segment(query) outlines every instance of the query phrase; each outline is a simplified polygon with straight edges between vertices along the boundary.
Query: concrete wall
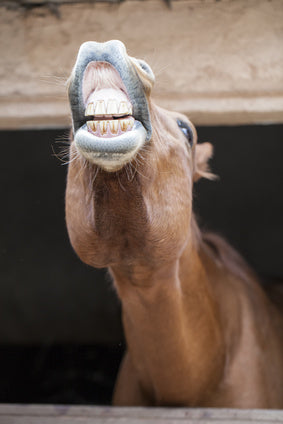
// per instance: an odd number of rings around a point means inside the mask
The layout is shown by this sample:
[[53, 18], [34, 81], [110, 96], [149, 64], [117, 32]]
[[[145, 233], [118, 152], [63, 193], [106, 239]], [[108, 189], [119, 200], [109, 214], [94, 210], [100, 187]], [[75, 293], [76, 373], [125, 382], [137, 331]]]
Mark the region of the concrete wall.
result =
[[[120, 39], [125, 43], [130, 54], [147, 60], [153, 68], [157, 78], [154, 96], [159, 104], [165, 107], [187, 113], [196, 124], [228, 124], [274, 122], [283, 122], [283, 0], [173, 0], [171, 10], [163, 0], [127, 0], [121, 3], [80, 3], [73, 0], [64, 5], [64, 0], [50, 0], [49, 6], [31, 7], [33, 0], [19, 1], [12, 0], [0, 3], [0, 128], [63, 127], [69, 125], [69, 114], [64, 83], [70, 72], [80, 44], [87, 40], [105, 41], [111, 39]], [[40, 0], [35, 4], [45, 3]]]

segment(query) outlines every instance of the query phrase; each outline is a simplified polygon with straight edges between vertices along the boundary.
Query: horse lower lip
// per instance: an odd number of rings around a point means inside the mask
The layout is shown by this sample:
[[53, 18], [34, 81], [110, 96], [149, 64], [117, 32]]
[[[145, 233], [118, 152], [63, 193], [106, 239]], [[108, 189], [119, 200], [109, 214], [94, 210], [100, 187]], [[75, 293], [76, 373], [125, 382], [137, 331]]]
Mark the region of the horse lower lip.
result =
[[98, 137], [91, 133], [87, 130], [87, 126], [85, 123], [75, 134], [74, 141], [77, 148], [84, 158], [108, 171], [114, 171], [120, 168], [128, 162], [132, 160], [141, 147], [145, 144], [147, 133], [145, 128], [139, 121], [135, 120], [132, 130], [115, 137]]

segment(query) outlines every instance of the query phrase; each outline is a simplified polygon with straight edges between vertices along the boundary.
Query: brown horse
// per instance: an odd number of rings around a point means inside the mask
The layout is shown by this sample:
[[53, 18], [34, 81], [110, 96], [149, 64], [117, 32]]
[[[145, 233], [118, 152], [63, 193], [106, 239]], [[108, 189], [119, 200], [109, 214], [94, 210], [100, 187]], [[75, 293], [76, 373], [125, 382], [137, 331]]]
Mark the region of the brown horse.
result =
[[283, 408], [283, 361], [282, 318], [257, 282], [253, 273], [238, 254], [217, 235], [200, 233], [192, 211], [192, 183], [202, 177], [212, 177], [207, 168], [207, 162], [213, 152], [210, 143], [197, 144], [196, 132], [192, 124], [185, 116], [158, 108], [150, 99], [154, 76], [146, 62], [129, 57], [123, 44], [117, 40], [104, 43], [87, 42], [82, 45], [70, 79], [69, 94], [72, 114], [74, 139], [71, 143], [66, 199], [66, 215], [68, 231], [72, 245], [82, 261], [94, 267], [108, 267], [122, 304], [123, 323], [127, 344], [127, 351], [121, 366], [114, 394], [114, 405], [164, 405], [254, 408]]

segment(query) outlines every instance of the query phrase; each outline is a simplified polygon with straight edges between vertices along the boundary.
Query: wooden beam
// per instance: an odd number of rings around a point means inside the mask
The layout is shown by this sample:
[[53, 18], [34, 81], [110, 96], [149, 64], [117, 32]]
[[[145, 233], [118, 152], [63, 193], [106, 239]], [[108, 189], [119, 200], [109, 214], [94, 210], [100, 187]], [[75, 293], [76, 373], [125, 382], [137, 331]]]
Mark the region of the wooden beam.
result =
[[[153, 96], [161, 106], [188, 114], [197, 125], [267, 123], [283, 123], [283, 0], [218, 1], [214, 0], [174, 0], [170, 11], [162, 0], [127, 0], [118, 4], [99, 3], [95, 2], [64, 4], [66, 0], [52, 0], [45, 6], [46, 1], [37, 0], [35, 5], [40, 7], [24, 8], [19, 0], [13, 2], [14, 8], [2, 7], [0, 17], [0, 129], [63, 127], [69, 126], [70, 122], [65, 82], [71, 72], [80, 44], [88, 40], [104, 41], [115, 38], [123, 41], [131, 55], [148, 60], [156, 75], [156, 84]], [[23, 0], [31, 4], [35, 0]], [[57, 8], [55, 12], [50, 3]]]
[[239, 410], [235, 409], [181, 408], [133, 408], [101, 407], [95, 406], [91, 407], [77, 406], [56, 406], [14, 405], [0, 405], [0, 420], [1, 424], [77, 424], [128, 424], [196, 424], [194, 423], [233, 424], [237, 423], [242, 424], [254, 423], [257, 424], [272, 424], [282, 422], [283, 418], [283, 411], [275, 410]]

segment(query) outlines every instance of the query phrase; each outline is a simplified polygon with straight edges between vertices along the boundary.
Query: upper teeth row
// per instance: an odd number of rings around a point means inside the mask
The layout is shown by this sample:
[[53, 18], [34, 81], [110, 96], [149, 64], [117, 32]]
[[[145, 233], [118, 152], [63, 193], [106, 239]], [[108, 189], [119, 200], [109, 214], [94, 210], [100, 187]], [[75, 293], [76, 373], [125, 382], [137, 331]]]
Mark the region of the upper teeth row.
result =
[[119, 116], [132, 115], [132, 108], [131, 104], [125, 101], [121, 101], [119, 104], [115, 99], [110, 99], [109, 101], [108, 99], [107, 107], [104, 100], [99, 100], [94, 103], [92, 102], [87, 105], [85, 112], [85, 116], [104, 116], [108, 115], [115, 116]]

